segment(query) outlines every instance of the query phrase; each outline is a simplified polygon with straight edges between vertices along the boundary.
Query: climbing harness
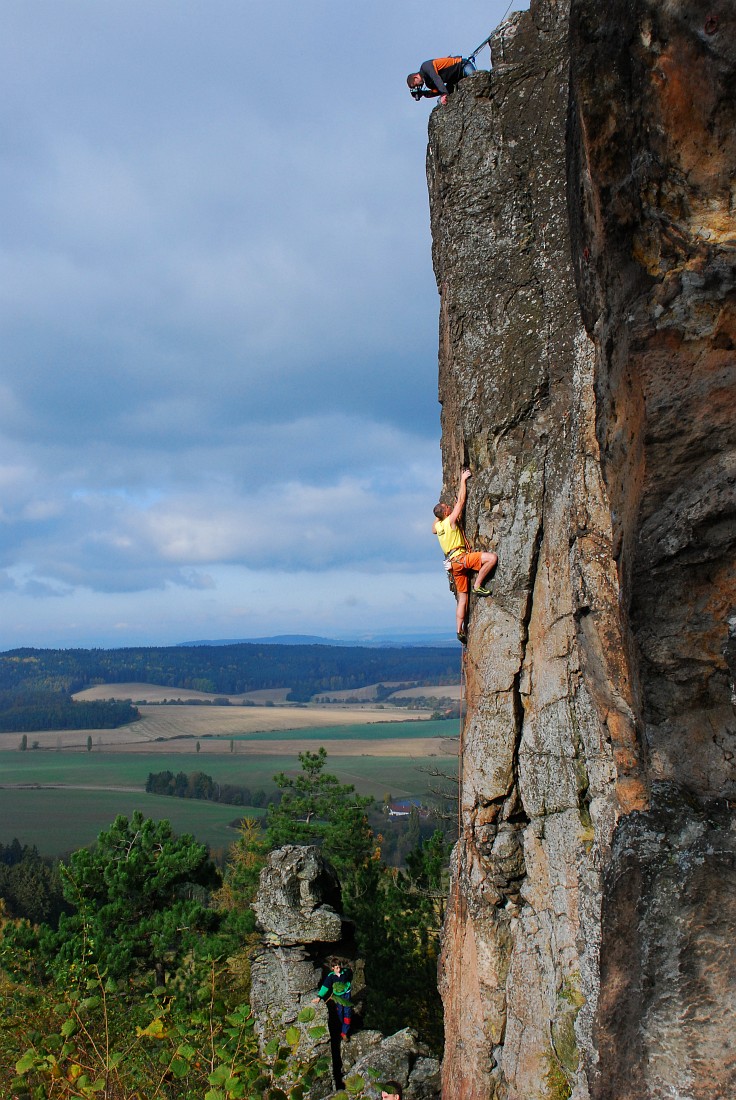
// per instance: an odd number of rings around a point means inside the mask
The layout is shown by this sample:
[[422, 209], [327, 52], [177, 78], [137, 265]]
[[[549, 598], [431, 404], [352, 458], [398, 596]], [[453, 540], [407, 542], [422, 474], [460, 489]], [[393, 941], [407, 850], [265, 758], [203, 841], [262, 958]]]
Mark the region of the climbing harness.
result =
[[459, 520], [456, 525], [462, 536], [464, 545], [463, 547], [455, 546], [444, 555], [444, 566], [447, 576], [450, 590], [457, 600], [458, 595], [452, 565], [453, 557], [459, 554], [465, 554], [472, 552], [469, 546], [465, 532]]
[[461, 548], [457, 547], [445, 554], [444, 561], [444, 568], [447, 575], [450, 590], [457, 600], [457, 590], [452, 565], [453, 557], [459, 553], [466, 553]]

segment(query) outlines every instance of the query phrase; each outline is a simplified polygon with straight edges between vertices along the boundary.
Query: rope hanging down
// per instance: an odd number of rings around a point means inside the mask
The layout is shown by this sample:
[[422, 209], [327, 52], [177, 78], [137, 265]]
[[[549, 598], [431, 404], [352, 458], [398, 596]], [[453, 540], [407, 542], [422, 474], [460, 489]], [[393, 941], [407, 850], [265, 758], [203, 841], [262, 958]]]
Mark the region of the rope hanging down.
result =
[[[494, 31], [482, 41], [478, 47], [465, 59], [474, 65], [477, 54], [488, 44], [490, 50], [491, 39]], [[503, 15], [499, 21], [498, 27], [505, 20], [513, 4], [513, 0], [510, 1]]]
[[460, 840], [462, 833], [462, 806], [463, 772], [464, 744], [463, 736], [464, 730], [464, 725], [463, 706], [465, 695], [465, 665], [466, 651], [464, 646], [461, 652], [460, 685], [459, 728], [458, 778], [458, 840]]
[[476, 56], [487, 44], [490, 47], [491, 34], [485, 38], [475, 50], [468, 56], [466, 60], [475, 63]]

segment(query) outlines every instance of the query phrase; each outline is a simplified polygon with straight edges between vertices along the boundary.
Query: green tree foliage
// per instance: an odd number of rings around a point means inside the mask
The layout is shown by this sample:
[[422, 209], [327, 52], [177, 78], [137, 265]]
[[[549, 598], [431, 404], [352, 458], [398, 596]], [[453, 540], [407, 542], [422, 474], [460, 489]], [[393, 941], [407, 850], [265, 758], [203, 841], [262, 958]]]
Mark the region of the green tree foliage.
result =
[[[36, 688], [20, 689], [15, 687], [8, 690], [0, 690], [0, 732], [18, 732], [45, 729], [81, 729], [114, 728], [134, 721], [140, 717], [138, 710], [128, 702], [107, 700], [80, 702], [74, 701], [67, 691], [55, 691]], [[21, 739], [20, 747], [23, 752], [27, 747], [27, 739]]]
[[280, 773], [273, 778], [281, 792], [281, 802], [269, 804], [267, 816], [267, 837], [270, 848], [278, 848], [285, 844], [319, 844], [325, 855], [334, 865], [340, 877], [344, 893], [347, 899], [358, 890], [362, 872], [375, 854], [375, 839], [367, 819], [367, 812], [374, 799], [356, 794], [354, 786], [342, 784], [336, 776], [324, 772], [327, 755], [325, 748], [321, 747], [316, 753], [307, 751], [298, 755], [302, 771], [294, 777]]
[[224, 874], [222, 887], [214, 896], [214, 900], [218, 907], [227, 911], [237, 910], [242, 912], [248, 909], [254, 900], [258, 889], [260, 872], [265, 864], [269, 848], [257, 819], [246, 817], [240, 822], [238, 839], [231, 845]]
[[245, 817], [240, 823], [238, 839], [231, 845], [224, 873], [222, 887], [212, 895], [212, 902], [224, 916], [223, 932], [236, 937], [236, 946], [230, 953], [228, 960], [229, 974], [234, 987], [242, 989], [247, 994], [250, 988], [250, 970], [252, 949], [257, 940], [255, 916], [252, 907], [258, 888], [260, 871], [266, 862], [268, 847], [258, 819]]
[[429, 840], [420, 844], [407, 858], [407, 871], [401, 872], [383, 867], [374, 891], [354, 900], [352, 914], [356, 922], [358, 943], [366, 960], [366, 981], [368, 989], [366, 1024], [390, 1033], [406, 1026], [408, 1020], [436, 1052], [441, 1053], [443, 1042], [442, 1006], [437, 989], [437, 969], [440, 931], [442, 926], [447, 888], [447, 866], [450, 846], [438, 828]]
[[[0, 899], [0, 1096], [39, 1100], [85, 1100], [100, 1096], [113, 1100], [241, 1100], [245, 1097], [303, 1100], [330, 1071], [329, 1058], [300, 1059], [305, 1030], [312, 1040], [324, 1036], [325, 1028], [314, 1024], [314, 1008], [305, 1008], [283, 1036], [259, 1052], [252, 1017], [227, 953], [236, 943], [202, 931], [201, 911], [181, 906], [210, 874], [206, 853], [188, 837], [174, 838], [167, 823], [154, 823], [137, 814], [129, 821], [120, 817], [99, 838], [95, 850], [76, 852], [68, 862], [66, 886], [79, 907], [55, 936], [48, 927], [39, 934], [25, 921], [13, 920]], [[212, 900], [236, 916], [252, 896], [267, 846], [255, 819], [244, 823], [232, 852], [225, 885]], [[0, 868], [22, 866], [25, 849], [16, 841], [0, 850]], [[150, 981], [163, 957], [173, 973], [164, 989]], [[353, 1076], [341, 1096], [364, 1097], [363, 1082]], [[230, 908], [221, 904], [226, 889], [237, 902]]]
[[440, 929], [443, 921], [449, 846], [440, 828], [426, 841], [421, 841], [418, 814], [414, 814], [408, 826], [417, 844], [407, 856], [404, 873], [387, 867], [380, 861], [380, 837], [374, 836], [365, 814], [372, 801], [355, 794], [353, 786], [345, 785], [324, 770], [328, 755], [324, 748], [315, 753], [300, 753], [301, 772], [294, 778], [281, 774], [274, 777], [283, 794], [279, 807], [269, 807], [267, 837], [271, 849], [287, 844], [318, 843], [341, 877], [344, 913], [355, 921], [358, 946], [366, 962], [367, 1005], [366, 1024], [388, 1033], [412, 1024], [417, 1027], [423, 1039], [439, 1052], [442, 1047], [442, 1013], [436, 978]]
[[10, 845], [0, 845], [0, 898], [5, 900], [5, 910], [8, 916], [25, 919], [34, 924], [46, 923], [56, 928], [61, 912], [68, 911], [69, 907], [64, 900], [58, 862], [41, 857], [36, 847], [23, 846], [16, 837]]
[[175, 836], [168, 821], [155, 822], [136, 812], [130, 820], [120, 815], [109, 830], [101, 833], [94, 848], [76, 851], [62, 868], [65, 898], [77, 911], [60, 918], [58, 932], [46, 936], [41, 947], [51, 954], [56, 969], [91, 958], [112, 977], [116, 979], [136, 973], [152, 973], [161, 985], [167, 968], [174, 968], [179, 958], [199, 945], [202, 933], [214, 929], [217, 915], [206, 906], [206, 893], [197, 887], [213, 886], [218, 879], [205, 847], [188, 835]]
[[[189, 773], [180, 772], [175, 775], [169, 769], [156, 773], [149, 773], [145, 788], [146, 792], [189, 799], [201, 799], [231, 805], [260, 807], [267, 805], [268, 799], [262, 790], [253, 792], [247, 787], [215, 781], [210, 775], [200, 771]], [[272, 792], [271, 801], [277, 801], [279, 796], [278, 792]]]
[[291, 687], [291, 700], [304, 701], [316, 693], [359, 688], [383, 682], [456, 683], [458, 675], [457, 648], [380, 648], [316, 645], [288, 645], [243, 643], [226, 645], [135, 648], [104, 650], [63, 650], [17, 649], [0, 654], [0, 690], [22, 685], [48, 691], [76, 692], [91, 684], [144, 682], [230, 695], [264, 688]]

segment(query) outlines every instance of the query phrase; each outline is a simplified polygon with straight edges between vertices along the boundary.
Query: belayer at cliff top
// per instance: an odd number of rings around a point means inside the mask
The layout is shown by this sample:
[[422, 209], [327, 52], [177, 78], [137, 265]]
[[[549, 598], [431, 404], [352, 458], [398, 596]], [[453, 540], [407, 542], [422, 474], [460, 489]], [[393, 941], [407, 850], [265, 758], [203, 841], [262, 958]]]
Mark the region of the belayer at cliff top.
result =
[[407, 77], [407, 84], [413, 98], [418, 101], [422, 98], [434, 98], [439, 96], [441, 105], [446, 104], [448, 95], [452, 93], [463, 78], [470, 75], [476, 71], [475, 56], [490, 41], [487, 37], [469, 57], [451, 56], [432, 59], [422, 63], [418, 72], [410, 73]]

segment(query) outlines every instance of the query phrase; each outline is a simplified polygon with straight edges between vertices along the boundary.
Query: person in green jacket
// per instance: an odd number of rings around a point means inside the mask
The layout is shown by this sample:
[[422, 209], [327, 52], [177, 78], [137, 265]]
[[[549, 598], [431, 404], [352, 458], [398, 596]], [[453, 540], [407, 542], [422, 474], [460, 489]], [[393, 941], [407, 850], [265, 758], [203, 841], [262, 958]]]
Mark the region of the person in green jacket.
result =
[[316, 1004], [320, 1000], [333, 1002], [341, 1027], [341, 1041], [348, 1041], [351, 1019], [351, 991], [352, 973], [348, 968], [344, 968], [339, 962], [334, 962], [332, 968], [323, 982], [312, 1002]]

